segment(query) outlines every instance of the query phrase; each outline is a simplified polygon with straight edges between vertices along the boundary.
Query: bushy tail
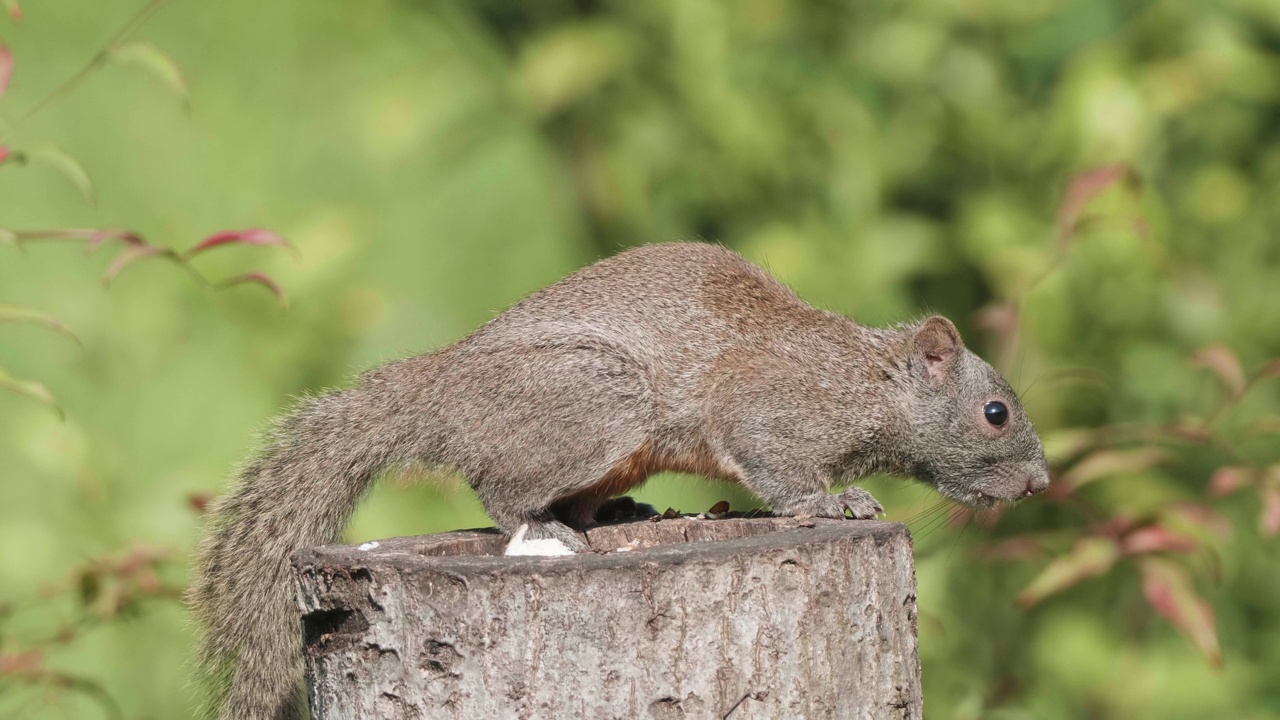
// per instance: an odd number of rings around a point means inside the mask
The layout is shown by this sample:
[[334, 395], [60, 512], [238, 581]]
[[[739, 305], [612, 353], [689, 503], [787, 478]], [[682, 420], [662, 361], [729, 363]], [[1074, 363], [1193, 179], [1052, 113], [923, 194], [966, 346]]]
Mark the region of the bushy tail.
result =
[[360, 387], [306, 400], [274, 427], [259, 458], [242, 470], [234, 487], [212, 510], [205, 537], [196, 555], [194, 578], [188, 599], [201, 630], [196, 662], [208, 692], [205, 716], [227, 720], [291, 720], [302, 717], [305, 709], [298, 621], [289, 564], [294, 549], [335, 542], [361, 498], [378, 472], [407, 453], [405, 437], [395, 420], [395, 401], [380, 400], [377, 388], [366, 383]]

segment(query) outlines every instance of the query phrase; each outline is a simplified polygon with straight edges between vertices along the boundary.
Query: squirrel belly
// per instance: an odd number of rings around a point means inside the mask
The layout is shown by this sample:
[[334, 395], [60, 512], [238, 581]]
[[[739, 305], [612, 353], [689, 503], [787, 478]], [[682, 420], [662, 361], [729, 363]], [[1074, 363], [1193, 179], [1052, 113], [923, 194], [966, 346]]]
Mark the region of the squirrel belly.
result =
[[196, 662], [209, 687], [206, 715], [227, 720], [279, 720], [300, 717], [305, 709], [296, 615], [288, 572], [289, 556], [298, 548], [334, 542], [377, 474], [399, 463], [422, 463], [460, 473], [473, 487], [494, 523], [508, 535], [525, 525], [530, 539], [555, 539], [578, 551], [587, 547], [576, 530], [589, 526], [602, 504], [664, 469], [741, 482], [779, 514], [871, 518], [881, 507], [863, 490], [829, 493], [832, 482], [878, 472], [916, 476], [954, 500], [979, 505], [1024, 497], [1048, 486], [1042, 446], [1014, 393], [989, 365], [965, 349], [952, 323], [939, 317], [891, 329], [864, 328], [843, 317], [809, 306], [763, 270], [718, 245], [674, 242], [640, 247], [593, 264], [529, 296], [458, 342], [434, 352], [390, 363], [364, 374], [354, 388], [306, 399], [269, 432], [260, 455], [240, 472], [230, 492], [214, 506], [197, 558], [189, 601], [202, 632]]

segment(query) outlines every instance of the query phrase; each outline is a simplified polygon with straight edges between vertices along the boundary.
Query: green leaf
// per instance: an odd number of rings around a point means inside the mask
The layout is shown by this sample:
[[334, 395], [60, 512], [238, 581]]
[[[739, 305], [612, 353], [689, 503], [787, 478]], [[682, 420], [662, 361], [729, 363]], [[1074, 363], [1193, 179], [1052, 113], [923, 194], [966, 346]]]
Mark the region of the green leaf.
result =
[[6, 390], [35, 400], [44, 404], [54, 410], [60, 418], [65, 420], [65, 415], [52, 394], [42, 383], [32, 380], [17, 378], [7, 373], [4, 369], [0, 367], [0, 390]]
[[244, 284], [254, 284], [264, 287], [274, 295], [280, 308], [284, 311], [288, 309], [287, 297], [280, 285], [267, 275], [259, 272], [251, 272], [219, 282], [214, 287], [219, 290]]
[[177, 94], [186, 106], [189, 102], [189, 95], [187, 83], [177, 64], [170, 55], [151, 43], [139, 41], [126, 44], [112, 52], [111, 60], [122, 67], [138, 69], [151, 75], [167, 86]]
[[63, 334], [70, 338], [83, 348], [83, 344], [75, 334], [59, 321], [51, 316], [31, 309], [13, 306], [0, 305], [0, 323], [19, 323], [39, 325]]
[[18, 0], [0, 0], [0, 4], [6, 9], [12, 21], [16, 23], [22, 19], [22, 11], [17, 1]]
[[[1255, 418], [1248, 423], [1244, 430], [1245, 434], [1250, 435], [1262, 435], [1273, 434], [1280, 435], [1280, 415], [1265, 415]], [[4, 242], [3, 234], [0, 234], [0, 242]]]
[[1056, 463], [1063, 463], [1075, 459], [1085, 452], [1095, 447], [1099, 441], [1099, 434], [1095, 429], [1087, 428], [1074, 428], [1045, 433], [1042, 440], [1046, 455], [1053, 458]]
[[79, 161], [61, 149], [53, 145], [44, 145], [27, 151], [26, 156], [29, 161], [49, 167], [59, 173], [76, 187], [88, 203], [93, 204], [95, 200], [95, 190], [87, 172]]
[[1194, 502], [1177, 502], [1161, 510], [1159, 516], [1162, 524], [1184, 535], [1194, 538], [1202, 544], [1210, 545], [1229, 539], [1234, 531], [1231, 521], [1207, 505]]
[[602, 86], [622, 72], [635, 57], [635, 41], [626, 29], [613, 23], [597, 22], [583, 22], [559, 26], [556, 30], [538, 35], [526, 44], [512, 78], [517, 97], [542, 116], [551, 115], [571, 105]]
[[122, 270], [140, 260], [152, 257], [167, 257], [172, 259], [176, 257], [172, 251], [166, 248], [149, 245], [139, 245], [128, 247], [115, 256], [104, 272], [102, 279], [105, 286], [109, 286]]
[[1167, 458], [1166, 454], [1157, 448], [1140, 448], [1128, 450], [1106, 449], [1097, 451], [1085, 457], [1073, 466], [1061, 479], [1066, 487], [1074, 490], [1088, 483], [1107, 477], [1134, 474], [1148, 470], [1164, 462]]
[[1028, 607], [1087, 578], [1102, 574], [1109, 571], [1121, 554], [1118, 545], [1113, 539], [1100, 537], [1085, 537], [1078, 540], [1072, 550], [1050, 562], [1028, 587], [1017, 596], [1018, 605]]

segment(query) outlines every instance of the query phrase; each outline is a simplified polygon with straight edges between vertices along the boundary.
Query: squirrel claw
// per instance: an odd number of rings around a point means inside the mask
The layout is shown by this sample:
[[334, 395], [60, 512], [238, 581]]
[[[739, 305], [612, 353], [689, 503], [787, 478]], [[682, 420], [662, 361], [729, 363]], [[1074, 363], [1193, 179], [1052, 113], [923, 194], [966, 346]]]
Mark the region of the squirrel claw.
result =
[[853, 519], [874, 519], [885, 512], [883, 507], [865, 490], [859, 487], [849, 487], [837, 496], [840, 505], [849, 511]]
[[857, 487], [850, 487], [837, 495], [826, 492], [817, 492], [791, 504], [782, 514], [792, 516], [800, 519], [817, 518], [848, 519], [851, 515], [854, 520], [874, 519], [879, 513], [883, 513], [884, 509], [867, 491]]

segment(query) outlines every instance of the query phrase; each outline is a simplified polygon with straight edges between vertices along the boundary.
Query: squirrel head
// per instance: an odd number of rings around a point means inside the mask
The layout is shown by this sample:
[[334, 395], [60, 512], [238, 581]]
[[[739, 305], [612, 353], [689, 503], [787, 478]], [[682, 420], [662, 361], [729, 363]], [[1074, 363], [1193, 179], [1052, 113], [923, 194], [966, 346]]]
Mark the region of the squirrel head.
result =
[[955, 326], [946, 318], [934, 316], [906, 329], [907, 341], [906, 371], [914, 391], [911, 415], [913, 425], [909, 451], [912, 474], [935, 487], [944, 496], [969, 505], [986, 507], [1000, 501], [1015, 501], [1047, 489], [1050, 477], [1041, 442], [1014, 391], [995, 369], [965, 347]]

